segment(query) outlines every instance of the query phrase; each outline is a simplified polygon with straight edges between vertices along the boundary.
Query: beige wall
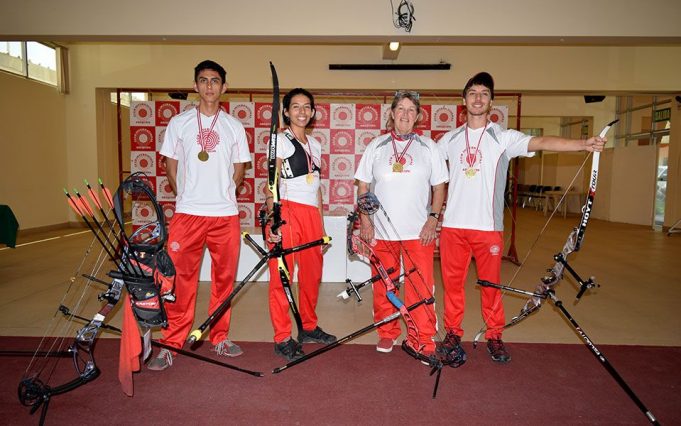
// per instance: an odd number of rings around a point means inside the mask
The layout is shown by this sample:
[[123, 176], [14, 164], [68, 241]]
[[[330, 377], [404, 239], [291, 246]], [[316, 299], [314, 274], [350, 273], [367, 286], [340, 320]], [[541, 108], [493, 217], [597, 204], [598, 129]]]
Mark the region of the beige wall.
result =
[[20, 229], [26, 229], [68, 222], [68, 208], [62, 189], [67, 184], [66, 173], [66, 155], [65, 96], [59, 95], [54, 87], [24, 79], [0, 71], [0, 169], [2, 173], [0, 189], [0, 204], [6, 204], [11, 207], [20, 224]]
[[[47, 88], [59, 101], [44, 102], [45, 106], [59, 104], [60, 119], [54, 122], [51, 130], [44, 130], [63, 145], [57, 156], [65, 161], [56, 167], [60, 173], [59, 186], [80, 186], [84, 177], [93, 182], [99, 177], [116, 178], [111, 166], [116, 163], [114, 144], [115, 114], [106, 105], [106, 90], [116, 88], [191, 88], [193, 65], [207, 57], [226, 65], [230, 87], [270, 89], [271, 82], [267, 61], [272, 60], [278, 68], [282, 88], [302, 86], [314, 89], [356, 89], [393, 90], [397, 88], [412, 88], [422, 90], [460, 90], [468, 77], [483, 68], [495, 74], [498, 91], [523, 91], [522, 116], [592, 116], [597, 130], [614, 116], [614, 93], [641, 92], [681, 92], [681, 75], [677, 71], [681, 65], [681, 47], [561, 47], [499, 46], [405, 46], [400, 55], [400, 62], [436, 62], [442, 59], [453, 64], [452, 70], [445, 72], [410, 72], [328, 71], [328, 63], [378, 62], [381, 52], [379, 46], [343, 45], [204, 45], [121, 43], [78, 43], [70, 46], [71, 74], [71, 94], [60, 97]], [[583, 93], [602, 93], [608, 95], [604, 103], [584, 104]], [[31, 221], [32, 226], [65, 222], [63, 214], [50, 214], [50, 219]], [[24, 99], [23, 92], [9, 88], [3, 99]], [[14, 123], [16, 113], [1, 117], [0, 126], [4, 128]], [[615, 220], [608, 211], [601, 211], [595, 216]], [[541, 91], [569, 96], [546, 96]], [[33, 87], [35, 83], [22, 82]]]
[[389, 1], [346, 0], [342, 2], [303, 0], [291, 6], [278, 0], [255, 0], [236, 2], [208, 0], [196, 5], [182, 0], [119, 0], [115, 2], [84, 0], [63, 0], [55, 3], [38, 0], [0, 0], [0, 26], [6, 34], [51, 36], [52, 39], [95, 36], [99, 39], [126, 38], [165, 40], [185, 40], [261, 41], [276, 38], [300, 41], [312, 39], [358, 41], [399, 36], [402, 40], [452, 42], [494, 40], [516, 38], [521, 42], [529, 37], [540, 37], [555, 42], [597, 37], [614, 43], [620, 38], [681, 37], [681, 6], [677, 0], [579, 0], [563, 1], [525, 0], [491, 0], [478, 4], [444, 0], [414, 1], [416, 22], [411, 33], [394, 28]]

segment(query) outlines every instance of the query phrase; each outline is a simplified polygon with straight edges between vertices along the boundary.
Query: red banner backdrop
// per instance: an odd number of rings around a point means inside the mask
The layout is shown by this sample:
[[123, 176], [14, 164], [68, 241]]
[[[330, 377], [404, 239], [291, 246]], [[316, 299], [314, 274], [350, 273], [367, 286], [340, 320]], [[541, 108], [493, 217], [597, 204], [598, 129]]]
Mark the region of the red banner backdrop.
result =
[[[386, 132], [385, 126], [389, 104], [341, 104], [318, 103], [315, 124], [310, 134], [322, 143], [322, 180], [324, 211], [328, 214], [344, 214], [352, 209], [355, 199], [354, 172], [367, 144], [375, 137]], [[142, 171], [149, 176], [168, 221], [172, 218], [174, 210], [174, 198], [167, 180], [159, 152], [167, 124], [173, 116], [196, 105], [190, 101], [150, 101], [146, 102], [133, 102], [130, 109], [131, 172]], [[221, 107], [242, 122], [245, 128], [253, 160], [252, 167], [247, 171], [244, 183], [238, 190], [239, 213], [242, 227], [252, 227], [256, 225], [257, 213], [265, 199], [265, 190], [267, 180], [266, 157], [271, 115], [271, 104], [258, 102], [224, 102]], [[437, 141], [445, 133], [465, 122], [465, 112], [461, 105], [423, 105], [423, 118], [417, 128], [420, 133]], [[139, 226], [148, 221], [154, 210], [144, 206], [135, 206], [133, 210], [133, 226]], [[491, 117], [505, 128], [509, 111], [504, 106], [495, 108]]]

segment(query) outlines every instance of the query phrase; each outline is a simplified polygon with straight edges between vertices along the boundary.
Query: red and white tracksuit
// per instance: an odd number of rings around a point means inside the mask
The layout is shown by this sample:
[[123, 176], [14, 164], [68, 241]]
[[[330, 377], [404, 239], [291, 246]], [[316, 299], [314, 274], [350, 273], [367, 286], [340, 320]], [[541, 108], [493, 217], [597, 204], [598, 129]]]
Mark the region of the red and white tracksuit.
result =
[[[476, 261], [477, 272], [479, 279], [496, 283], [500, 283], [501, 264], [503, 249], [503, 231], [483, 231], [467, 229], [442, 227], [440, 237], [440, 250], [444, 292], [444, 314], [445, 330], [453, 332], [459, 336], [463, 336], [462, 322], [465, 308], [465, 284], [472, 255]], [[487, 327], [485, 339], [496, 339], [501, 338], [505, 319], [501, 293], [498, 289], [487, 287], [480, 287], [481, 297], [482, 315]]]
[[[396, 270], [390, 275], [393, 280], [400, 274], [400, 255], [404, 266], [404, 271], [409, 271], [415, 266], [418, 270], [405, 277], [405, 283], [400, 291], [394, 291], [398, 295], [402, 293], [405, 305], [409, 306], [434, 294], [433, 268], [434, 242], [424, 247], [419, 240], [396, 241], [376, 240], [377, 244], [372, 249], [386, 270], [392, 267]], [[425, 352], [434, 351], [435, 346], [433, 338], [436, 332], [436, 318], [434, 304], [424, 304], [409, 312], [419, 331], [419, 343]], [[373, 309], [374, 321], [380, 321], [395, 312], [396, 308], [389, 300], [386, 295], [386, 285], [379, 280], [373, 283]], [[386, 338], [396, 341], [401, 334], [401, 328], [400, 321], [392, 321], [379, 327], [377, 331], [379, 338]], [[376, 268], [372, 264], [372, 274], [378, 274]]]
[[[162, 330], [162, 343], [178, 348], [182, 347], [191, 330], [194, 319], [201, 257], [206, 245], [211, 255], [211, 287], [209, 307], [209, 313], [213, 312], [232, 291], [237, 269], [240, 247], [240, 225], [238, 215], [230, 216], [210, 217], [176, 213], [173, 217], [169, 229], [168, 252], [176, 268], [175, 287], [176, 301], [164, 305], [168, 318], [168, 327]], [[231, 307], [210, 327], [210, 342], [215, 345], [227, 339], [231, 315]]]
[[[323, 259], [321, 246], [315, 246], [284, 257], [290, 273], [290, 279], [292, 283], [295, 270], [298, 264], [298, 282], [299, 290], [298, 307], [304, 330], [314, 330], [317, 326], [317, 320], [316, 309], [322, 275]], [[281, 200], [282, 218], [286, 223], [280, 229], [283, 248], [289, 248], [323, 238], [322, 218], [318, 207], [286, 200]], [[277, 265], [277, 259], [271, 259], [268, 264], [270, 276], [269, 295], [269, 306], [271, 319], [274, 331], [274, 342], [279, 343], [291, 336], [291, 319], [289, 313], [289, 305], [281, 281]]]

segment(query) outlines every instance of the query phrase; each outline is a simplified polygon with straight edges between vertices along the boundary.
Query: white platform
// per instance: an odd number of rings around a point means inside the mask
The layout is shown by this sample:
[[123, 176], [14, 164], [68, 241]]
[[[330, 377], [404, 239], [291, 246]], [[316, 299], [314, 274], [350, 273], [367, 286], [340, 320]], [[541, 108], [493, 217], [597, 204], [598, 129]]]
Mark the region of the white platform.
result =
[[[327, 234], [332, 237], [332, 241], [324, 250], [324, 264], [322, 282], [344, 282], [348, 277], [354, 281], [363, 281], [371, 275], [370, 267], [362, 261], [348, 259], [346, 248], [346, 216], [324, 216], [324, 223]], [[237, 281], [241, 281], [256, 265], [260, 259], [260, 254], [242, 238], [237, 274]], [[211, 262], [210, 257], [206, 249], [201, 265], [200, 276], [200, 281], [210, 281]], [[269, 273], [266, 264], [254, 276], [252, 281], [258, 281], [265, 282], [269, 281]], [[263, 240], [259, 229], [253, 229], [250, 235], [259, 245], [263, 246]]]

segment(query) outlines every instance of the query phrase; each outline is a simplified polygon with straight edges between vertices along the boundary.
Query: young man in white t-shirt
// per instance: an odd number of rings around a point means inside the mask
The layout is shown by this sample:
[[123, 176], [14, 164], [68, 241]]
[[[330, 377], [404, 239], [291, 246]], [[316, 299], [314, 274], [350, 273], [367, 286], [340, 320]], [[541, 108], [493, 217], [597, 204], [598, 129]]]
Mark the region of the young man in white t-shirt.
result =
[[[178, 348], [182, 347], [191, 329], [194, 319], [199, 270], [204, 246], [208, 247], [211, 257], [211, 289], [209, 312], [213, 312], [231, 292], [235, 278], [240, 247], [240, 230], [236, 190], [243, 180], [246, 164], [251, 161], [245, 131], [240, 122], [220, 108], [220, 97], [227, 89], [225, 69], [214, 61], [203, 61], [195, 67], [194, 89], [200, 96], [199, 107], [184, 112], [172, 118], [167, 127], [160, 154], [165, 157], [167, 175], [176, 197], [176, 209], [169, 228], [168, 251], [177, 271], [175, 285], [176, 301], [165, 305], [168, 318], [168, 327], [162, 331], [162, 343]], [[234, 357], [242, 354], [242, 350], [228, 339], [231, 310], [229, 308], [210, 328], [210, 340], [219, 355]], [[163, 349], [148, 365], [148, 369], [160, 371], [172, 365], [173, 354], [169, 350]]]
[[[463, 331], [461, 327], [465, 306], [464, 286], [471, 258], [475, 256], [478, 278], [500, 284], [503, 237], [504, 192], [508, 167], [511, 159], [520, 156], [533, 156], [535, 151], [602, 151], [607, 138], [593, 137], [586, 140], [569, 139], [553, 136], [531, 137], [512, 129], [505, 130], [487, 119], [494, 97], [494, 81], [490, 74], [482, 72], [472, 77], [464, 87], [463, 96], [467, 112], [467, 123], [444, 135], [438, 145], [449, 164], [449, 187], [440, 240], [441, 262], [445, 295], [444, 300], [444, 320], [447, 337], [444, 344], [453, 348], [459, 348]], [[511, 358], [501, 338], [505, 320], [501, 294], [498, 289], [483, 287], [481, 291], [482, 315], [487, 327], [486, 334], [488, 351], [495, 362], [508, 362]]]

